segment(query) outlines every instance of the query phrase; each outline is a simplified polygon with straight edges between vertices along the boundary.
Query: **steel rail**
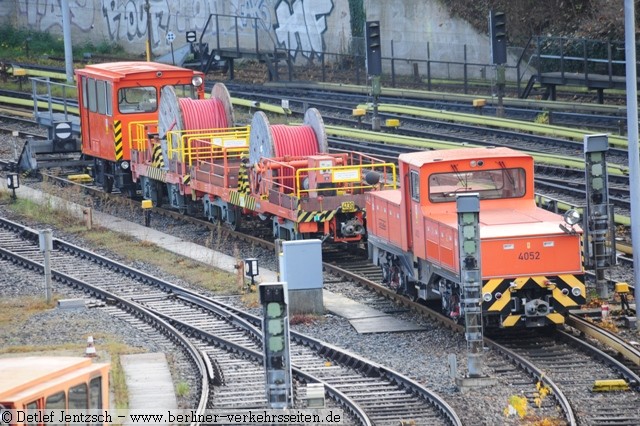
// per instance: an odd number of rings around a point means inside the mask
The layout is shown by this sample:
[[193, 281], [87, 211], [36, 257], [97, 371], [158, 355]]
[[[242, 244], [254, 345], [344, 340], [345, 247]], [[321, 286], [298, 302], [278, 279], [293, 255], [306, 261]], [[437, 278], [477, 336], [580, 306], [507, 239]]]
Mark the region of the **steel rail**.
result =
[[[150, 310], [157, 315], [164, 318], [182, 330], [187, 330], [188, 335], [193, 335], [202, 340], [212, 342], [222, 347], [227, 351], [243, 355], [252, 359], [257, 363], [262, 364], [264, 359], [264, 355], [256, 351], [215, 335], [199, 328], [157, 312]], [[356, 402], [333, 386], [317, 378], [302, 371], [299, 367], [292, 365], [292, 373], [312, 383], [322, 383], [331, 396], [351, 412], [354, 417], [356, 417], [362, 426], [372, 426], [371, 421], [364, 411], [360, 408]], [[200, 306], [210, 306], [207, 302]], [[191, 301], [195, 303], [195, 299], [191, 297]]]
[[[110, 304], [118, 306], [122, 310], [128, 312], [150, 324], [155, 328], [175, 341], [187, 351], [200, 373], [201, 379], [201, 391], [198, 406], [196, 410], [196, 414], [204, 414], [209, 396], [209, 379], [213, 379], [210, 364], [206, 362], [202, 353], [181, 333], [158, 315], [136, 303], [94, 286], [86, 282], [55, 270], [51, 270], [52, 278], [61, 283], [87, 292], [92, 296], [105, 301]], [[45, 270], [44, 265], [29, 259], [0, 247], [0, 258], [6, 259], [43, 274]], [[34, 231], [24, 227], [23, 234], [29, 234]], [[189, 425], [196, 426], [201, 422], [193, 422]], [[18, 230], [20, 225], [14, 224]]]
[[577, 315], [572, 313], [568, 317], [566, 321], [567, 325], [576, 329], [582, 333], [615, 350], [626, 359], [638, 366], [640, 366], [640, 350], [632, 346], [613, 333], [594, 324]]
[[[436, 394], [429, 391], [408, 377], [365, 359], [357, 355], [309, 336], [290, 330], [292, 340], [311, 348], [318, 353], [352, 368], [359, 366], [367, 369], [369, 374], [376, 374], [387, 377], [393, 382], [431, 402], [452, 425], [462, 425], [461, 421], [452, 407]], [[185, 292], [175, 292], [180, 297], [203, 308], [228, 315], [233, 312], [233, 323], [250, 332], [257, 338], [262, 338], [261, 333], [254, 325], [259, 324], [261, 320], [260, 318], [237, 309], [220, 302], [212, 300], [204, 296], [196, 295], [189, 291]]]
[[[253, 325], [236, 313], [240, 312], [244, 316], [251, 317], [254, 323], [261, 321], [256, 317], [242, 312], [189, 290], [155, 277], [59, 239], [53, 238], [55, 248], [95, 262], [118, 272], [135, 278], [143, 283], [152, 285], [167, 293], [173, 294], [177, 297], [195, 304], [206, 310], [214, 312], [232, 324], [244, 330], [257, 340], [262, 340], [261, 332]], [[454, 426], [461, 426], [462, 424], [455, 412], [444, 400], [407, 378], [403, 380], [403, 376], [337, 348], [292, 331], [291, 336], [297, 342], [316, 349], [319, 354], [335, 360], [348, 367], [357, 370], [356, 366], [364, 366], [368, 369], [381, 371], [378, 376], [385, 375], [403, 387], [431, 402]], [[330, 394], [358, 418], [364, 426], [371, 425], [370, 420], [359, 405], [333, 386], [298, 369], [296, 373], [308, 380], [324, 384]], [[249, 354], [251, 350], [219, 337], [211, 335], [207, 332], [157, 312], [149, 308], [143, 308], [158, 317], [187, 329], [210, 341], [214, 341], [228, 350], [243, 352]], [[20, 234], [24, 239], [36, 242], [39, 237], [36, 231], [0, 217], [0, 224]], [[90, 288], [92, 293], [105, 300], [121, 300], [117, 296], [84, 283], [69, 276], [69, 281], [75, 286]], [[210, 364], [204, 364], [201, 370], [213, 380], [213, 369]], [[139, 306], [135, 303], [124, 300], [128, 306]], [[68, 277], [64, 274], [56, 273], [56, 276]], [[0, 247], [0, 253], [6, 251]], [[202, 356], [194, 346], [195, 351]], [[30, 263], [38, 264], [27, 259]]]
[[[345, 270], [337, 266], [324, 263], [324, 267], [339, 275], [341, 275], [363, 284], [374, 291], [397, 302], [402, 305], [410, 307], [411, 309], [437, 321], [443, 325], [458, 333], [465, 333], [464, 327], [458, 324], [453, 323], [450, 319], [424, 306], [400, 296], [392, 290], [378, 285], [358, 275]], [[533, 377], [540, 381], [550, 388], [554, 397], [563, 411], [569, 426], [576, 426], [577, 424], [574, 412], [567, 398], [557, 385], [539, 369], [533, 364], [524, 358], [509, 349], [486, 337], [484, 339], [485, 343], [511, 359], [519, 365]]]

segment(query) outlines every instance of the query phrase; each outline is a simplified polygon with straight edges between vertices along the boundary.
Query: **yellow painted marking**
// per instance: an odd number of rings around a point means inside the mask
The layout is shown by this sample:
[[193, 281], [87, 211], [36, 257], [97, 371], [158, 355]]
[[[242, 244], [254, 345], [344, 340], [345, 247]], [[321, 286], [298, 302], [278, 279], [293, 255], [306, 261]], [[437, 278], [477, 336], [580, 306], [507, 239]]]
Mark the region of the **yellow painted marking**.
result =
[[514, 283], [517, 285], [513, 288], [516, 290], [518, 290], [522, 289], [525, 284], [526, 284], [530, 277], [519, 277], [514, 280]]
[[553, 291], [553, 295], [554, 299], [558, 301], [561, 304], [566, 307], [570, 307], [575, 306], [577, 305], [576, 301], [571, 298], [571, 293], [565, 296], [561, 291], [560, 289], [556, 288]]
[[581, 288], [581, 293], [584, 297], [586, 295], [586, 291], [584, 283], [579, 280], [575, 275], [570, 274], [566, 274], [564, 275], [559, 275], [560, 279], [568, 284], [573, 287], [577, 287]]
[[86, 174], [73, 174], [75, 175], [70, 175], [69, 174], [68, 179], [75, 182], [91, 182], [94, 180], [93, 179], [90, 175]]
[[564, 317], [560, 314], [556, 313], [552, 313], [547, 315], [547, 318], [551, 321], [556, 324], [563, 324], [564, 322]]
[[629, 386], [627, 382], [623, 379], [611, 379], [607, 380], [595, 380], [592, 390], [594, 392], [622, 390], [626, 391], [629, 390]]
[[505, 327], [511, 327], [515, 325], [520, 320], [521, 316], [522, 315], [510, 315], [503, 321], [502, 325]]
[[502, 295], [502, 297], [498, 300], [497, 300], [489, 307], [488, 311], [496, 311], [500, 312], [511, 300], [511, 289], [507, 289]]
[[122, 124], [121, 120], [114, 120], [114, 128], [115, 150], [115, 157], [116, 161], [121, 160], [123, 157]]
[[504, 280], [502, 279], [490, 279], [483, 287], [483, 292], [486, 293], [493, 293], [497, 288]]

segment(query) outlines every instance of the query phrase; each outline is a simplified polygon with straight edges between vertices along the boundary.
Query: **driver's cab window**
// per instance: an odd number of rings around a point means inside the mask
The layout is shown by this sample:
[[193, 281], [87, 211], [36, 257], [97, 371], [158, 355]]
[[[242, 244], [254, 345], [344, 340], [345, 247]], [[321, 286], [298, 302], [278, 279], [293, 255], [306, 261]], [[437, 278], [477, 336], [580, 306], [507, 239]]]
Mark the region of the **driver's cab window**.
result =
[[130, 113], [153, 112], [157, 110], [157, 89], [152, 86], [147, 87], [135, 87], [123, 88], [118, 91], [118, 104], [120, 113], [125, 114]]
[[414, 200], [419, 202], [420, 200], [420, 185], [419, 174], [417, 171], [413, 170], [410, 173], [410, 178], [411, 198]]
[[185, 98], [198, 99], [198, 93], [195, 86], [188, 84], [178, 84], [173, 86], [176, 94], [180, 98]]
[[461, 171], [456, 167], [452, 167], [453, 172], [437, 173], [430, 175], [428, 180], [429, 188], [429, 198], [431, 202], [452, 202], [456, 200], [457, 195], [468, 193], [478, 193], [481, 200], [492, 199], [519, 198], [524, 196], [526, 192], [526, 174], [524, 169], [520, 168], [479, 169], [475, 170]]

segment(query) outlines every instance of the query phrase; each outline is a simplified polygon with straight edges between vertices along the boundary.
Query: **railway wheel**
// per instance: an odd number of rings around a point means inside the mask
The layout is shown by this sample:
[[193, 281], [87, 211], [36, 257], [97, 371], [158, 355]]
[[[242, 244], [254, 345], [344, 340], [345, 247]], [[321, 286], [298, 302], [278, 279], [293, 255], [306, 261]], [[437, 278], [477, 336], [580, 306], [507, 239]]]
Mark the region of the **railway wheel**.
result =
[[410, 300], [417, 303], [418, 299], [417, 290], [415, 289], [415, 285], [411, 285], [408, 279], [407, 278], [404, 291], [404, 295]]
[[105, 193], [110, 193], [113, 191], [113, 187], [114, 181], [113, 177], [103, 175], [102, 184], [102, 188]]
[[136, 186], [137, 185], [133, 184], [128, 186], [124, 190], [128, 198], [133, 199], [138, 199], [139, 197], [138, 191]]
[[225, 224], [233, 231], [240, 229], [241, 223], [241, 207], [229, 205], [226, 212]]
[[211, 211], [210, 220], [212, 223], [219, 223], [221, 220], [222, 216], [222, 212], [220, 206], [216, 205], [212, 205], [211, 207]]
[[151, 184], [155, 189], [155, 190], [151, 192], [151, 199], [154, 205], [158, 207], [162, 205], [163, 199], [163, 195], [164, 185], [162, 185], [162, 183], [156, 181], [152, 181]]
[[392, 276], [392, 283], [391, 281], [392, 288], [394, 288], [397, 294], [406, 295], [406, 283], [407, 281], [405, 276], [400, 268], [395, 268], [394, 274]]

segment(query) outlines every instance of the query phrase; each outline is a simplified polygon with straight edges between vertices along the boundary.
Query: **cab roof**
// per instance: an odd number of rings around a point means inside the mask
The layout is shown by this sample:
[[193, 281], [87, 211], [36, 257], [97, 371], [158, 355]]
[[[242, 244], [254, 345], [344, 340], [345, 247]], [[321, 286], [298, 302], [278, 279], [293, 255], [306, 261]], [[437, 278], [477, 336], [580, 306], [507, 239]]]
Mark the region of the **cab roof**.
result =
[[155, 62], [133, 61], [125, 61], [121, 62], [116, 62], [96, 64], [92, 64], [76, 71], [76, 73], [86, 75], [96, 75], [113, 80], [117, 80], [132, 76], [132, 75], [153, 73], [160, 72], [183, 72], [188, 71], [192, 73], [194, 72], [188, 69], [162, 63]]
[[453, 161], [461, 161], [477, 159], [487, 160], [493, 158], [532, 158], [529, 154], [514, 150], [510, 148], [502, 147], [476, 147], [472, 148], [465, 148], [445, 150], [435, 150], [406, 153], [400, 155], [399, 160], [405, 163], [413, 166], [420, 167], [426, 164], [431, 163]]
[[0, 358], [0, 396], [0, 401], [15, 393], [45, 381], [63, 377], [68, 374], [83, 368], [91, 367], [100, 368], [106, 364], [93, 364], [91, 358], [75, 357], [38, 356], [36, 357], [12, 358]]

